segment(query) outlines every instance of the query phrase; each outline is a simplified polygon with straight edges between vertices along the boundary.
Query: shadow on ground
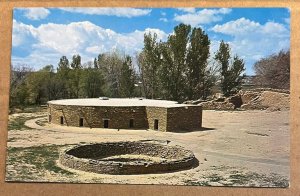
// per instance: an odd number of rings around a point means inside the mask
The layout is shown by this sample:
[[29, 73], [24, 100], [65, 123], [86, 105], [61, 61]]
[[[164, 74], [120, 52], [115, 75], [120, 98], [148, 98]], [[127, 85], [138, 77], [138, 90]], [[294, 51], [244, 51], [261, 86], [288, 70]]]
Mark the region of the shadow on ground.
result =
[[171, 131], [174, 133], [186, 133], [197, 132], [201, 132], [212, 131], [216, 130], [215, 128], [203, 127], [196, 129], [194, 129], [190, 130], [192, 129], [187, 130], [181, 129], [182, 130]]

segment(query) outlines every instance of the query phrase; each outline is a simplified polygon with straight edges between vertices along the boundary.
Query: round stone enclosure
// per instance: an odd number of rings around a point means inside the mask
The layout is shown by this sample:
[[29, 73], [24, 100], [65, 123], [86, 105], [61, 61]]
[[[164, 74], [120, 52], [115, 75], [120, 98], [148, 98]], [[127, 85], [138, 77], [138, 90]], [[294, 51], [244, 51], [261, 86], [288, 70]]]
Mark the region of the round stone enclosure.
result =
[[151, 142], [137, 141], [131, 142], [127, 141], [125, 142], [112, 142], [100, 143], [84, 145], [80, 145], [64, 151], [60, 154], [59, 160], [62, 165], [77, 170], [102, 174], [123, 175], [138, 174], [161, 173], [171, 172], [181, 170], [189, 169], [198, 166], [198, 161], [191, 150], [187, 150], [180, 146], [172, 146], [163, 144], [159, 144]]

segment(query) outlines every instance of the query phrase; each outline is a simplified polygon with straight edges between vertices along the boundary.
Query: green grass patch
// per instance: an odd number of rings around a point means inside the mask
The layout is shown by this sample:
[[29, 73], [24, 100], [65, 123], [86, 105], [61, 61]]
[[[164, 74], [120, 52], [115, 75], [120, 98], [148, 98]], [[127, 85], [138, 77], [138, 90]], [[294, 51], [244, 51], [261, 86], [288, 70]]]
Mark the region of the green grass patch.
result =
[[197, 186], [211, 186], [208, 181], [204, 181], [190, 180], [186, 180], [185, 183], [186, 185]]
[[32, 129], [32, 128], [25, 126], [25, 122], [28, 120], [36, 118], [37, 117], [30, 117], [22, 116], [18, 116], [13, 119], [9, 120], [8, 125], [8, 130], [19, 130]]
[[10, 138], [6, 141], [9, 142], [14, 142], [18, 139], [14, 137]]
[[[197, 179], [193, 180], [186, 180], [185, 183], [187, 185], [209, 186], [211, 186], [215, 183], [219, 183], [221, 187], [222, 186], [238, 186], [259, 187], [277, 187], [284, 188], [289, 187], [289, 180], [284, 177], [278, 174], [272, 173], [268, 175], [267, 174], [263, 174], [252, 172], [243, 172], [235, 170], [233, 170], [223, 176], [219, 174], [215, 173], [205, 176], [198, 180]], [[218, 169], [220, 168], [215, 167]]]
[[280, 175], [273, 173], [272, 173], [269, 175], [264, 174], [260, 174], [253, 172], [249, 172], [245, 173], [238, 173], [232, 174], [228, 177], [232, 180], [230, 180], [234, 185], [238, 185], [255, 184], [255, 181], [257, 184], [261, 184], [265, 186], [274, 187], [279, 187], [284, 188], [289, 186], [289, 182], [287, 179]]
[[225, 179], [221, 176], [217, 174], [213, 174], [209, 176], [208, 177], [209, 181], [212, 182], [219, 182], [224, 180]]
[[30, 106], [25, 106], [11, 107], [10, 110], [10, 114], [19, 113], [30, 113], [45, 112], [47, 111], [47, 107], [46, 105], [42, 107], [39, 105], [32, 105]]
[[56, 163], [59, 157], [59, 150], [62, 146], [50, 145], [52, 146], [40, 146], [34, 147], [20, 148], [12, 147], [8, 148], [8, 155], [7, 166], [13, 166], [13, 171], [8, 170], [6, 178], [9, 180], [26, 180], [39, 179], [43, 178], [45, 172], [49, 172], [53, 175], [62, 175], [68, 177], [73, 176], [73, 173], [63, 169], [57, 166]]

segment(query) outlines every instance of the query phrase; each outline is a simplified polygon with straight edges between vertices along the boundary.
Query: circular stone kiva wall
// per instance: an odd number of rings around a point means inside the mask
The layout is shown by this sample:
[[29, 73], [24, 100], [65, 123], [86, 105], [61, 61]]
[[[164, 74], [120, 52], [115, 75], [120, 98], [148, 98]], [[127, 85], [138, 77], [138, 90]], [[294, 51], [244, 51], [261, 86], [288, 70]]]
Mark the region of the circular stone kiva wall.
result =
[[136, 174], [159, 173], [163, 173], [181, 170], [190, 169], [198, 165], [198, 161], [191, 150], [187, 150], [180, 146], [171, 146], [147, 142], [136, 141], [134, 142], [116, 142], [100, 143], [77, 146], [63, 151], [60, 155], [59, 160], [62, 165], [73, 169], [101, 174], [124, 175]]

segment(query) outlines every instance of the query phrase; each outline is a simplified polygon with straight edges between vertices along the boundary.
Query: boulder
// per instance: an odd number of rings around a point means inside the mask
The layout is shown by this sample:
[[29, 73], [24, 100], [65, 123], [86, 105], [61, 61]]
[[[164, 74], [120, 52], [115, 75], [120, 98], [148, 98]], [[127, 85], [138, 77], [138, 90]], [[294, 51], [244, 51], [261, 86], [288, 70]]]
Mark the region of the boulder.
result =
[[226, 102], [231, 103], [234, 105], [234, 109], [239, 108], [240, 108], [243, 103], [241, 97], [241, 95], [240, 94], [236, 94], [236, 95], [231, 96], [226, 99]]
[[260, 97], [258, 96], [262, 93], [258, 92], [250, 91], [244, 91], [246, 92], [241, 92], [240, 94], [242, 103], [245, 104], [249, 103], [250, 101], [258, 97]]

